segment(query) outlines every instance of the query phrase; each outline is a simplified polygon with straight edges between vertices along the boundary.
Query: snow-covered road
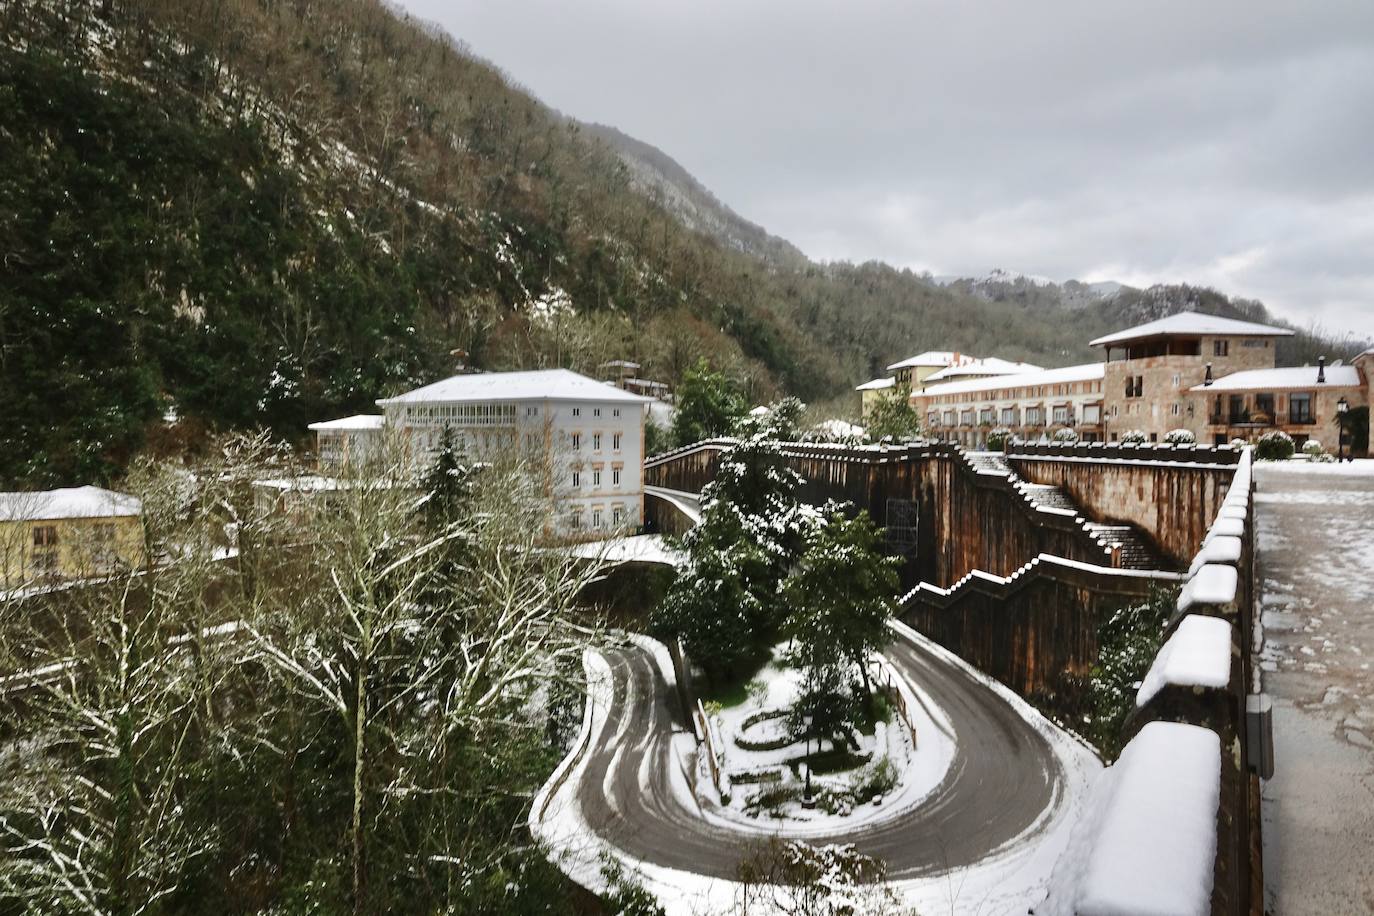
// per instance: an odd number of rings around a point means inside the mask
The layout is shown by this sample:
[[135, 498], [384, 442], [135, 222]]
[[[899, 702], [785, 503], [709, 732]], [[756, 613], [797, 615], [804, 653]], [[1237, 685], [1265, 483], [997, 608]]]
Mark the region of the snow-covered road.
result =
[[1263, 788], [1264, 866], [1269, 912], [1290, 916], [1374, 913], [1374, 460], [1342, 465], [1255, 465], [1258, 545], [1264, 643], [1261, 659], [1266, 688], [1274, 698], [1276, 774]]
[[[923, 912], [1022, 913], [1039, 900], [1088, 786], [1101, 770], [1094, 755], [1014, 696], [945, 651], [908, 631], [900, 632], [885, 655], [903, 677], [919, 686], [953, 726], [955, 752], [944, 780], [921, 804], [897, 817], [833, 836], [808, 838], [812, 844], [849, 843], [884, 860], [902, 895]], [[595, 887], [601, 853], [610, 853], [632, 869], [672, 912], [710, 912], [733, 900], [733, 877], [754, 836], [704, 816], [687, 789], [683, 753], [693, 745], [661, 666], [642, 646], [604, 653], [591, 667], [604, 673], [591, 693], [598, 710], [589, 716], [586, 748], [534, 827], [537, 833], [565, 857], [562, 864], [575, 877]]]

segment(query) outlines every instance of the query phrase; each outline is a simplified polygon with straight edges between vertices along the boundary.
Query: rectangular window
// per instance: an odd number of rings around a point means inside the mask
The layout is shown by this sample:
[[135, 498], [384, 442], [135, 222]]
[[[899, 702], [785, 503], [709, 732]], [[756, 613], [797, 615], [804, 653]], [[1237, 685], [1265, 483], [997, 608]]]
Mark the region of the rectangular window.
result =
[[1294, 393], [1289, 395], [1289, 423], [1310, 423], [1314, 421], [1314, 417], [1312, 409], [1312, 395], [1308, 393]]
[[58, 542], [56, 526], [50, 525], [43, 525], [33, 527], [33, 546], [38, 547], [51, 547], [56, 546]]
[[571, 472], [571, 486], [575, 488], [580, 487], [580, 472], [576, 470]]
[[613, 525], [619, 527], [623, 521], [624, 511], [622, 506], [618, 505], [613, 507]]
[[602, 444], [602, 434], [598, 432], [593, 434], [593, 449], [598, 451], [601, 450]]
[[1174, 416], [1179, 416], [1181, 412], [1181, 405], [1177, 403], [1173, 403], [1171, 406], [1171, 414]]
[[601, 408], [594, 408], [593, 412], [593, 416], [599, 418], [601, 415]]
[[1225, 357], [1229, 355], [1229, 341], [1225, 340], [1214, 340], [1214, 356], [1221, 357]]
[[614, 408], [612, 415], [617, 418], [621, 416], [619, 408]]
[[614, 433], [612, 446], [614, 450], [620, 450], [622, 446], [622, 433]]
[[592, 510], [592, 528], [600, 530], [602, 527], [602, 511], [599, 507]]
[[1143, 376], [1139, 375], [1127, 376], [1125, 382], [1125, 389], [1124, 396], [1127, 398], [1137, 398], [1143, 396]]
[[1180, 386], [1181, 382], [1181, 374], [1175, 373], [1172, 377], [1172, 385], [1176, 388]]
[[572, 410], [572, 417], [581, 417], [581, 409], [578, 407], [574, 407]]
[[613, 469], [612, 474], [612, 482], [613, 486], [619, 486], [621, 482], [621, 469]]
[[581, 437], [580, 433], [573, 433], [571, 436], [571, 446], [573, 450], [580, 450], [581, 444]]
[[601, 485], [602, 472], [600, 468], [593, 469], [592, 484], [594, 488]]

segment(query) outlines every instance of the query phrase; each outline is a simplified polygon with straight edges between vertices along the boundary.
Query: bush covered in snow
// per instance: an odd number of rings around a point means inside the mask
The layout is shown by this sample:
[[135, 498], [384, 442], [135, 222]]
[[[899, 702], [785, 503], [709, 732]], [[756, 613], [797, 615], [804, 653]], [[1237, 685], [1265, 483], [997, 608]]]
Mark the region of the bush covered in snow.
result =
[[1141, 430], [1136, 429], [1127, 431], [1122, 433], [1119, 438], [1120, 443], [1124, 445], [1138, 445], [1143, 444], [1148, 441], [1148, 436]]
[[1180, 428], [1176, 428], [1167, 432], [1163, 438], [1164, 442], [1171, 445], [1192, 445], [1196, 444], [1196, 436], [1189, 430]]
[[1076, 443], [1079, 439], [1078, 434], [1073, 430], [1067, 427], [1062, 427], [1053, 432], [1051, 438], [1054, 443]]
[[1231, 438], [1229, 445], [1233, 448], [1238, 449], [1245, 448], [1249, 443], [1241, 437]]
[[1321, 443], [1316, 440], [1310, 439], [1302, 445], [1302, 452], [1311, 458], [1318, 458], [1324, 454], [1324, 449]]
[[1165, 626], [1175, 606], [1177, 589], [1158, 589], [1146, 600], [1118, 609], [1097, 624], [1098, 660], [1086, 677], [1066, 672], [1051, 681], [1050, 686], [1034, 692], [1027, 698], [1047, 716], [1080, 735], [1093, 745], [1105, 761], [1110, 762], [1120, 751], [1123, 725], [1134, 708], [1137, 690], [1163, 643]]
[[986, 441], [986, 446], [988, 450], [995, 451], [1004, 451], [1007, 444], [1011, 439], [1011, 432], [1008, 428], [999, 426], [991, 430], [988, 434]]
[[1289, 459], [1294, 454], [1294, 444], [1292, 438], [1280, 429], [1263, 434], [1259, 439], [1256, 448], [1255, 457], [1261, 460], [1283, 461]]

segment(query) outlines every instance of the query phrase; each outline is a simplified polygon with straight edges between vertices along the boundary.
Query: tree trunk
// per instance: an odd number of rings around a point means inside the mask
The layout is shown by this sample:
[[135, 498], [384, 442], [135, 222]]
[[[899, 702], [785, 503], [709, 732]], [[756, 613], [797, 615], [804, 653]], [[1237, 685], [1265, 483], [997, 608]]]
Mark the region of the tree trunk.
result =
[[352, 887], [353, 909], [355, 916], [363, 916], [367, 911], [365, 904], [365, 844], [363, 828], [363, 813], [364, 770], [366, 759], [366, 706], [367, 700], [366, 677], [370, 646], [370, 635], [365, 629], [360, 641], [358, 663], [356, 671], [354, 742], [353, 804], [351, 830], [352, 862]]

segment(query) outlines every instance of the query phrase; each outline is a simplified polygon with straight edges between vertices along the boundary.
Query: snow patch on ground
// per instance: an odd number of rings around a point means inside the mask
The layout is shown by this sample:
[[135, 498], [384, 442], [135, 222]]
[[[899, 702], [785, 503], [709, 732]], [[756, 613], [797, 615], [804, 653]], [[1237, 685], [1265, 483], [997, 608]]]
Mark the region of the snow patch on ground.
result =
[[[697, 762], [697, 796], [693, 800], [708, 821], [748, 833], [797, 839], [832, 835], [894, 820], [915, 807], [941, 784], [954, 757], [953, 730], [945, 713], [916, 685], [906, 682], [881, 658], [878, 664], [903, 698], [916, 735], [915, 742], [899, 712], [888, 722], [877, 722], [873, 736], [859, 736], [860, 753], [872, 755], [869, 763], [855, 770], [812, 777], [813, 788], [843, 791], [870, 775], [880, 759], [886, 758], [897, 771], [898, 784], [875, 803], [866, 803], [853, 810], [829, 813], [819, 806], [807, 810], [797, 799], [781, 803], [771, 812], [747, 813], [749, 801], [768, 787], [799, 788], [803, 781], [785, 763], [807, 753], [805, 742], [794, 742], [779, 748], [748, 750], [736, 743], [738, 738], [757, 742], [772, 737], [785, 738], [783, 719], [769, 719], [745, 729], [745, 721], [766, 711], [780, 711], [790, 708], [800, 686], [800, 673], [775, 661], [765, 666], [754, 679], [755, 695], [747, 702], [712, 714], [716, 735], [720, 736], [722, 770], [729, 776], [730, 802], [724, 805], [715, 799], [704, 753]], [[779, 772], [781, 780], [756, 783], [745, 782], [749, 775], [768, 771]]]

